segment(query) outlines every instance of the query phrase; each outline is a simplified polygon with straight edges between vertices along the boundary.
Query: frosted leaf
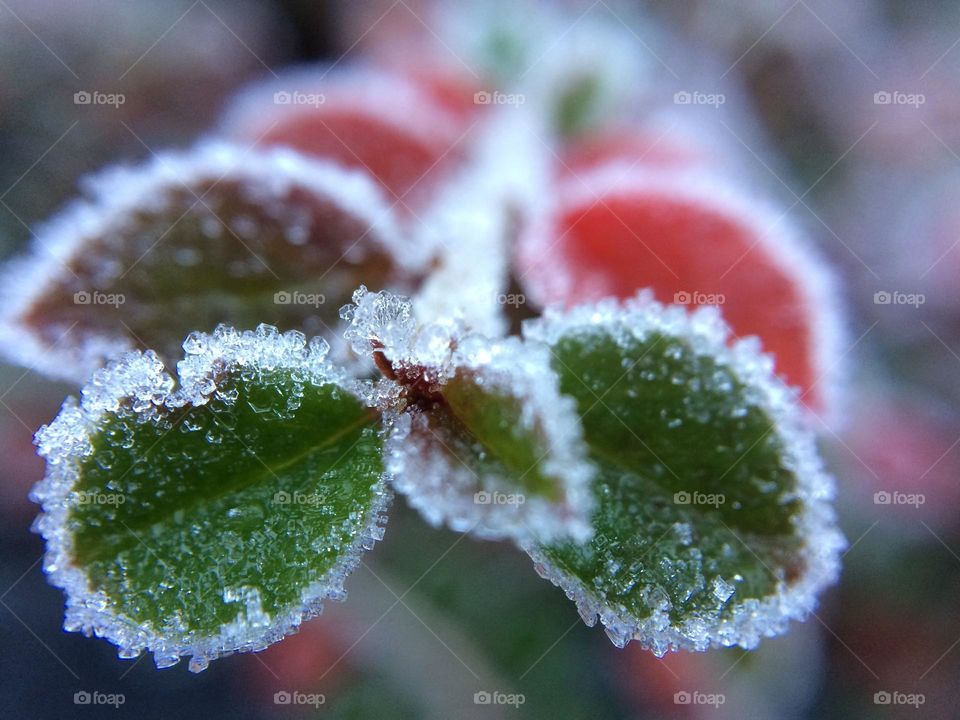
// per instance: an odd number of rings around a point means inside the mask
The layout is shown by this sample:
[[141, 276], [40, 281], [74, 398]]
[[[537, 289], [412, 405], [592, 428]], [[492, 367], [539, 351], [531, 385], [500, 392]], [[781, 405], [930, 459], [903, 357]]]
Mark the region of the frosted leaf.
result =
[[587, 459], [573, 400], [561, 396], [546, 347], [512, 338], [496, 340], [465, 332], [455, 323], [417, 325], [408, 300], [385, 292], [371, 293], [362, 287], [354, 296], [355, 304], [344, 309], [344, 318], [352, 323], [347, 331], [357, 353], [378, 353], [387, 378], [373, 388], [368, 401], [384, 410], [388, 426], [387, 465], [395, 486], [428, 521], [489, 538], [511, 537], [520, 540], [568, 537], [583, 540], [591, 536], [589, 517], [594, 505], [588, 488], [593, 469]]
[[528, 299], [542, 305], [558, 303], [568, 307], [609, 297], [630, 298], [641, 288], [652, 288], [658, 301], [689, 306], [717, 305], [738, 338], [756, 334], [763, 341], [764, 349], [776, 358], [777, 372], [804, 391], [803, 402], [814, 411], [831, 418], [836, 412], [839, 381], [843, 373], [841, 304], [829, 269], [786, 219], [783, 212], [703, 172], [642, 169], [627, 157], [560, 183], [517, 244], [517, 262]]
[[[652, 90], [659, 67], [654, 66], [648, 47], [656, 44], [649, 35], [650, 23], [633, 22], [637, 19], [620, 9], [618, 15], [604, 12], [601, 7], [598, 12], [591, 12], [572, 26], [570, 17], [559, 19], [562, 27], [570, 27], [571, 32], [563, 34], [561, 42], [554, 42], [556, 35], [540, 39], [549, 43], [540, 61], [531, 67], [532, 72], [524, 78], [522, 90], [531, 95], [533, 102], [542, 102], [550, 107], [554, 130], [562, 135], [571, 136], [593, 126], [608, 125], [613, 117], [624, 117], [631, 105]], [[641, 35], [645, 35], [648, 48], [642, 47]], [[630, 29], [624, 23], [633, 23]]]
[[772, 372], [772, 359], [759, 353], [755, 340], [728, 343], [728, 330], [713, 307], [688, 314], [684, 308], [661, 306], [644, 293], [622, 305], [609, 301], [581, 306], [565, 314], [554, 310], [525, 327], [524, 337], [549, 344], [562, 391], [576, 400], [592, 462], [599, 468], [592, 488], [598, 504], [593, 519], [595, 535], [588, 543], [527, 544], [538, 572], [565, 591], [589, 625], [599, 619], [616, 646], [635, 640], [659, 655], [673, 649], [703, 650], [713, 646], [755, 647], [761, 638], [784, 632], [790, 620], [805, 618], [813, 609], [819, 592], [836, 579], [843, 542], [830, 502], [835, 485], [825, 472], [797, 401], [797, 391], [787, 388]]
[[81, 382], [109, 356], [143, 342], [168, 361], [177, 356], [183, 337], [193, 328], [210, 329], [220, 321], [248, 327], [264, 321], [318, 335], [337, 323], [337, 310], [360, 282], [405, 283], [418, 271], [418, 261], [403, 249], [394, 218], [376, 184], [360, 171], [349, 171], [283, 150], [255, 151], [209, 142], [187, 152], [161, 154], [142, 167], [111, 169], [86, 182], [89, 199], [75, 202], [41, 231], [32, 255], [10, 266], [0, 288], [4, 299], [0, 346], [9, 358], [58, 378]]
[[238, 651], [257, 651], [295, 631], [302, 621], [319, 613], [322, 599], [344, 599], [343, 580], [357, 566], [361, 554], [381, 538], [390, 494], [384, 483], [381, 435], [375, 415], [358, 399], [356, 383], [326, 361], [327, 344], [307, 343], [299, 332], [282, 333], [267, 325], [243, 333], [222, 325], [210, 335], [191, 335], [176, 383], [153, 352], [130, 352], [97, 372], [83, 391], [81, 402], [69, 398], [57, 418], [37, 433], [38, 452], [47, 460], [47, 473], [31, 495], [43, 508], [35, 527], [48, 543], [44, 566], [53, 584], [67, 591], [65, 629], [104, 637], [118, 646], [120, 657], [131, 658], [148, 649], [162, 668], [191, 655], [190, 670], [202, 670], [212, 658]]

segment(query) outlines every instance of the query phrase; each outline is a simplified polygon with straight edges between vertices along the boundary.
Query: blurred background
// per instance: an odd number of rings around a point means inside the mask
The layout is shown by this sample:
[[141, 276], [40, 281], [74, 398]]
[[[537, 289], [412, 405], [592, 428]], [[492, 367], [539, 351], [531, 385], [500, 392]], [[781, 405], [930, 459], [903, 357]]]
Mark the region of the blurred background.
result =
[[[699, 0], [632, 3], [566, 2], [570, 26], [556, 26], [557, 43], [574, 26], [601, 22], [620, 29], [648, 72], [625, 80], [649, 86], [649, 120], [672, 116], [746, 183], [776, 199], [836, 269], [847, 321], [842, 361], [847, 366], [843, 422], [820, 427], [823, 450], [838, 481], [841, 524], [849, 542], [840, 583], [825, 594], [815, 617], [750, 653], [735, 649], [657, 658], [634, 645], [617, 651], [598, 628], [586, 628], [560, 590], [535, 576], [526, 557], [506, 543], [486, 543], [428, 527], [398, 498], [383, 542], [347, 583], [349, 603], [332, 603], [298, 634], [260, 654], [224, 658], [197, 676], [181, 665], [158, 672], [149, 657], [121, 661], [109, 643], [62, 632], [63, 595], [44, 581], [41, 540], [28, 529], [36, 513], [26, 494], [44, 472], [31, 438], [74, 389], [11, 366], [0, 373], [0, 708], [10, 718], [119, 717], [544, 718], [787, 718], [960, 717], [960, 512], [960, 5], [945, 1]], [[269, 78], [291, 63], [344, 61], [387, 45], [400, 32], [433, 33], [429, 9], [415, 0], [335, 2], [244, 0], [81, 0], [0, 0], [0, 253], [9, 258], [24, 249], [40, 223], [75, 194], [79, 177], [115, 161], [147, 160], [157, 148], [186, 147], [217, 123], [228, 99], [248, 82]], [[673, 101], [677, 91], [723, 92], [724, 105], [693, 114]], [[524, 696], [520, 706], [476, 706], [473, 693], [494, 688]], [[122, 693], [123, 706], [77, 706], [75, 692]], [[122, 106], [76, 104], [76, 92], [123, 93]], [[277, 692], [314, 694], [315, 707], [276, 705]], [[683, 704], [683, 692], [722, 695], [722, 705]], [[899, 492], [915, 502], [890, 501]]]

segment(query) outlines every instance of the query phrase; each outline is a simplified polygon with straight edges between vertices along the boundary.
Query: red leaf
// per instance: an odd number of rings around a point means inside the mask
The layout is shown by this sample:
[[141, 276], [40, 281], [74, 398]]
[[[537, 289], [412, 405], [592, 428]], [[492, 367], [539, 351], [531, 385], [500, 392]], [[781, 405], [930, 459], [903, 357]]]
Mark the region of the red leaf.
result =
[[309, 69], [294, 72], [244, 93], [227, 116], [224, 131], [235, 139], [269, 145], [282, 145], [353, 168], [366, 169], [390, 192], [390, 200], [409, 210], [423, 204], [437, 187], [464, 158], [466, 143], [460, 142], [469, 126], [464, 119], [462, 106], [441, 74], [422, 82], [394, 73], [363, 69]]
[[838, 362], [832, 347], [835, 337], [835, 304], [829, 291], [829, 281], [809, 253], [790, 234], [783, 217], [687, 174], [671, 173], [657, 174], [616, 165], [560, 184], [555, 204], [533, 223], [520, 242], [519, 261], [521, 277], [531, 298], [544, 304], [557, 303], [569, 306], [606, 297], [629, 298], [640, 288], [651, 287], [658, 301], [691, 305], [712, 304], [720, 306], [722, 314], [738, 336], [759, 335], [765, 351], [775, 356], [777, 372], [804, 391], [804, 404], [819, 412], [826, 408], [832, 363]]

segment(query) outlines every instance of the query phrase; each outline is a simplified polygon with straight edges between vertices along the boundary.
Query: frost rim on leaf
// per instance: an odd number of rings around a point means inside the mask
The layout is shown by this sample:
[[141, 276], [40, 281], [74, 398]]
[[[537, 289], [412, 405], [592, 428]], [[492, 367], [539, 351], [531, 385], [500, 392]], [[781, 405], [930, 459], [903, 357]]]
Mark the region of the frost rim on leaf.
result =
[[385, 444], [387, 471], [395, 488], [433, 526], [444, 524], [458, 532], [468, 531], [485, 539], [513, 538], [519, 541], [570, 538], [582, 543], [592, 536], [591, 516], [594, 506], [590, 485], [595, 469], [586, 456], [586, 447], [574, 400], [560, 393], [558, 377], [551, 367], [548, 347], [539, 343], [524, 342], [518, 336], [495, 340], [465, 331], [459, 323], [417, 325], [410, 301], [387, 292], [372, 293], [362, 286], [354, 295], [354, 304], [345, 307], [342, 314], [351, 324], [346, 334], [359, 354], [374, 352], [374, 338], [393, 367], [421, 367], [432, 389], [439, 392], [461, 369], [476, 373], [484, 383], [520, 401], [523, 409], [520, 421], [529, 431], [539, 428], [547, 442], [547, 456], [540, 458], [545, 472], [562, 483], [563, 501], [555, 502], [526, 493], [523, 505], [514, 509], [478, 503], [473, 494], [481, 490], [509, 494], [523, 491], [507, 477], [480, 477], [439, 438], [431, 443], [428, 412], [415, 407], [405, 407], [393, 383], [384, 381], [369, 388], [368, 403], [382, 409], [388, 431]]
[[[396, 217], [387, 204], [382, 190], [364, 171], [348, 169], [283, 148], [257, 150], [208, 139], [191, 150], [159, 153], [142, 166], [121, 165], [102, 171], [81, 181], [87, 197], [73, 201], [42, 227], [27, 256], [11, 261], [0, 276], [0, 348], [10, 361], [57, 379], [81, 384], [106, 360], [132, 348], [132, 341], [119, 331], [117, 335], [89, 336], [79, 345], [59, 341], [52, 348], [20, 321], [51, 284], [68, 275], [71, 259], [83, 252], [88, 241], [101, 237], [140, 211], [156, 212], [166, 209], [167, 192], [195, 187], [206, 180], [243, 182], [256, 189], [266, 204], [292, 187], [303, 188], [311, 194], [332, 201], [372, 229], [364, 237], [384, 250], [404, 272], [419, 272], [427, 260], [406, 248]], [[70, 328], [60, 328], [63, 340]]]
[[683, 307], [662, 305], [654, 300], [651, 291], [642, 291], [635, 297], [620, 304], [612, 299], [579, 306], [568, 312], [549, 307], [543, 317], [524, 324], [524, 337], [554, 345], [562, 338], [582, 330], [606, 330], [614, 339], [641, 338], [652, 332], [685, 339], [697, 354], [704, 355], [731, 369], [750, 391], [750, 401], [769, 415], [785, 453], [785, 465], [794, 471], [798, 483], [794, 494], [802, 501], [802, 511], [791, 520], [802, 543], [799, 553], [804, 563], [804, 573], [789, 585], [779, 580], [774, 594], [761, 600], [751, 599], [732, 605], [732, 615], [710, 628], [699, 617], [674, 628], [667, 612], [659, 607], [646, 620], [635, 617], [622, 606], [609, 606], [575, 576], [556, 566], [536, 545], [526, 544], [522, 548], [531, 556], [538, 574], [562, 589], [575, 604], [586, 625], [593, 626], [599, 618], [612, 642], [621, 649], [632, 639], [661, 656], [670, 650], [699, 650], [737, 645], [749, 650], [757, 646], [761, 638], [782, 634], [791, 620], [804, 621], [814, 610], [819, 592], [835, 582], [840, 572], [840, 556], [847, 543], [838, 528], [832, 502], [835, 492], [834, 479], [826, 473], [816, 447], [816, 442], [797, 400], [798, 390], [789, 387], [773, 373], [773, 357], [761, 353], [758, 339], [749, 337], [729, 345], [730, 331], [715, 307], [702, 307], [690, 313]]
[[637, 167], [633, 161], [614, 161], [562, 181], [557, 192], [539, 206], [534, 221], [516, 247], [521, 267], [547, 266], [551, 272], [539, 274], [538, 283], [524, 282], [524, 286], [536, 303], [547, 304], [549, 298], [569, 296], [571, 281], [561, 261], [549, 263], [556, 256], [552, 223], [558, 210], [577, 205], [594, 204], [601, 198], [628, 196], [639, 193], [692, 202], [730, 217], [751, 230], [757, 246], [799, 290], [804, 298], [803, 306], [811, 332], [815, 385], [820, 387], [824, 402], [823, 420], [831, 426], [840, 423], [844, 399], [842, 389], [847, 372], [843, 362], [846, 333], [843, 322], [842, 302], [834, 273], [812, 245], [804, 240], [783, 211], [731, 185], [730, 181], [706, 171], [688, 170], [660, 170]]
[[[72, 537], [66, 528], [70, 497], [82, 459], [93, 451], [90, 440], [104, 415], [118, 408], [121, 400], [129, 400], [130, 406], [144, 422], [164, 409], [206, 404], [214, 394], [213, 380], [224, 367], [245, 367], [261, 370], [291, 369], [302, 373], [307, 380], [319, 385], [335, 384], [357, 397], [358, 383], [326, 361], [329, 345], [319, 338], [307, 342], [302, 332], [281, 333], [273, 326], [261, 325], [254, 331], [239, 332], [222, 324], [212, 334], [192, 333], [184, 343], [186, 358], [179, 362], [176, 381], [153, 352], [130, 351], [96, 372], [81, 394], [81, 401], [68, 397], [56, 419], [37, 432], [38, 453], [48, 461], [45, 477], [32, 489], [31, 498], [43, 508], [32, 528], [46, 539], [44, 567], [51, 584], [64, 590], [67, 595], [64, 630], [105, 638], [118, 646], [120, 658], [134, 658], [144, 650], [152, 651], [158, 669], [175, 664], [183, 657], [191, 655], [190, 670], [196, 672], [205, 669], [210, 660], [237, 652], [258, 651], [298, 630], [300, 624], [322, 613], [322, 600], [344, 600], [344, 580], [359, 566], [361, 555], [383, 537], [387, 511], [392, 497], [385, 474], [377, 481], [372, 504], [366, 511], [362, 530], [323, 578], [303, 590], [300, 604], [271, 618], [269, 623], [246, 629], [242, 611], [237, 621], [223, 626], [219, 635], [199, 637], [184, 645], [143, 629], [137, 622], [111, 612], [106, 594], [93, 588], [84, 570], [74, 565]], [[256, 598], [247, 600], [247, 610], [255, 610]]]
[[[493, 342], [483, 337], [469, 336], [462, 338], [450, 361], [450, 373], [463, 370], [475, 371], [485, 384], [523, 402], [523, 414], [519, 421], [527, 429], [541, 428], [548, 445], [548, 455], [542, 459], [544, 472], [563, 484], [563, 500], [557, 503], [526, 493], [522, 507], [514, 509], [476, 503], [473, 494], [479, 490], [507, 494], [522, 492], [522, 487], [511, 485], [512, 477], [479, 477], [456, 457], [452, 459], [428, 438], [427, 416], [414, 408], [386, 415], [391, 431], [387, 438], [387, 468], [395, 487], [434, 527], [443, 524], [458, 532], [468, 531], [485, 539], [513, 538], [520, 541], [568, 538], [585, 543], [594, 533], [590, 520], [594, 504], [589, 485], [595, 470], [586, 457], [586, 448], [573, 399], [560, 394], [558, 380], [549, 363], [549, 353], [544, 346], [526, 344], [514, 337]], [[417, 442], [417, 429], [427, 442]]]

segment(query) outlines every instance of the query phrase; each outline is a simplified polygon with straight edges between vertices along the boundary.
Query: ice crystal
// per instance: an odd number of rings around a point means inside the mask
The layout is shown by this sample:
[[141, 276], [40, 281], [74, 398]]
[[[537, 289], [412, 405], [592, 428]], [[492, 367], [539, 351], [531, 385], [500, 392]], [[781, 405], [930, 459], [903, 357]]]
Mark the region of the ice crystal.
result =
[[[594, 504], [588, 488], [593, 469], [588, 461], [573, 401], [560, 394], [546, 346], [523, 342], [517, 337], [496, 340], [464, 331], [459, 323], [417, 325], [409, 300], [385, 292], [372, 293], [361, 287], [342, 314], [351, 324], [346, 333], [357, 352], [382, 352], [400, 383], [411, 386], [405, 393], [390, 382], [376, 384], [368, 401], [384, 410], [389, 431], [387, 444], [388, 470], [395, 486], [428, 521], [486, 537], [548, 540], [564, 535], [581, 541], [591, 536], [589, 517]], [[522, 461], [504, 460], [522, 456]]]

